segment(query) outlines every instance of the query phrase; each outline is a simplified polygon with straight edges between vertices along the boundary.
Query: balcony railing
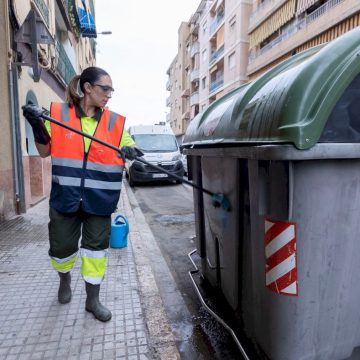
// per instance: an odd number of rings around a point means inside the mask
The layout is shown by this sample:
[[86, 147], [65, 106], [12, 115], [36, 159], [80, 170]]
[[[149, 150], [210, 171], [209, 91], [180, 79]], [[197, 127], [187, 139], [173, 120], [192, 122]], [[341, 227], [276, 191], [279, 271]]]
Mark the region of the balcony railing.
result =
[[210, 27], [210, 34], [213, 34], [219, 25], [223, 22], [224, 18], [224, 14], [223, 12], [218, 14], [217, 15], [215, 19], [211, 24]]
[[324, 4], [310, 14], [306, 16], [305, 21], [306, 19], [306, 24], [310, 23], [320, 16], [324, 15], [327, 12], [332, 8], [340, 3], [345, 0], [330, 0]]
[[43, 18], [46, 23], [46, 24], [49, 28], [49, 11], [48, 7], [44, 1], [45, 0], [34, 0], [34, 2], [39, 10]]
[[190, 106], [197, 105], [195, 104], [199, 104], [199, 94], [196, 90], [196, 92], [192, 93], [190, 97]]
[[310, 14], [305, 16], [303, 19], [299, 20], [297, 19], [289, 25], [284, 27], [280, 35], [272, 41], [260, 49], [251, 53], [248, 60], [252, 61], [256, 58], [262, 55], [274, 47], [281, 42], [285, 41], [287, 39], [295, 33], [306, 27], [309, 24], [314, 21], [319, 17], [325, 14], [329, 11], [334, 7], [345, 0], [330, 0], [321, 6]]
[[191, 82], [195, 81], [199, 79], [199, 69], [195, 69], [191, 71], [190, 76], [190, 80]]
[[194, 42], [191, 47], [191, 49], [190, 56], [193, 57], [195, 56], [195, 54], [199, 53], [200, 49], [200, 45], [198, 41], [196, 42]]
[[76, 73], [67, 55], [63, 46], [60, 42], [56, 41], [56, 57], [58, 60], [56, 69], [67, 85], [72, 78], [72, 77], [76, 75]]
[[209, 88], [209, 93], [211, 93], [219, 88], [223, 85], [224, 81], [224, 77], [223, 73], [221, 73], [215, 77], [217, 78], [211, 82]]
[[213, 64], [215, 62], [223, 55], [224, 51], [224, 45], [222, 45], [215, 51], [211, 54], [209, 61], [209, 66]]
[[197, 23], [195, 24], [191, 24], [190, 29], [190, 33], [194, 34], [198, 34], [199, 26], [199, 24]]

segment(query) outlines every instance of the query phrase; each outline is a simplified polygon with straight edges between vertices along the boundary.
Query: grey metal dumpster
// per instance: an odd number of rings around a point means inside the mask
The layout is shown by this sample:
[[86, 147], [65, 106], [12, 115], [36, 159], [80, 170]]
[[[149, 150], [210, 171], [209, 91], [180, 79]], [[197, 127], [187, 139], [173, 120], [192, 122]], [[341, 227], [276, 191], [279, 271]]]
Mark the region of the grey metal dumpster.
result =
[[197, 251], [201, 258], [201, 274], [215, 287], [223, 293], [247, 336], [259, 350], [272, 360], [337, 360], [349, 358], [356, 347], [360, 345], [360, 191], [360, 30], [356, 28], [329, 44], [305, 51], [278, 65], [257, 79], [233, 91], [212, 104], [192, 121], [185, 135], [183, 145], [188, 156], [190, 178], [211, 191], [224, 193], [231, 202], [231, 212], [212, 206], [210, 197], [194, 190], [197, 245]]

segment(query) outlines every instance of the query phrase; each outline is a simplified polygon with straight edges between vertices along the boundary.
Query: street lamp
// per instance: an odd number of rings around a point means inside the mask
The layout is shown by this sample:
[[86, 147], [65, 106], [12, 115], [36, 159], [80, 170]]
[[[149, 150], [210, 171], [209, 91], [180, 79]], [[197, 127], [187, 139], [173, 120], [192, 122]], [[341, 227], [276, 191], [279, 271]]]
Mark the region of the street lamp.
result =
[[101, 32], [97, 32], [97, 35], [111, 35], [112, 33], [112, 31], [103, 31]]

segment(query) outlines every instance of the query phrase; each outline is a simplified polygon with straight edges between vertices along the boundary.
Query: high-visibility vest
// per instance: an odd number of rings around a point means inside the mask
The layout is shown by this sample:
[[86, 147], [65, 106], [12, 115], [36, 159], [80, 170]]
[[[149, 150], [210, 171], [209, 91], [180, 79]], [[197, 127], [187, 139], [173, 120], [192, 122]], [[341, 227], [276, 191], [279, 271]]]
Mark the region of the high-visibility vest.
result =
[[[52, 187], [50, 197], [50, 206], [58, 211], [68, 213], [77, 211], [81, 205], [85, 212], [98, 215], [109, 215], [115, 211], [120, 195], [124, 162], [117, 152], [94, 141], [91, 142], [88, 152], [84, 152], [84, 137], [51, 122], [51, 149], [52, 171]], [[125, 117], [105, 109], [102, 114], [93, 136], [119, 148], [124, 126]], [[81, 119], [77, 117], [75, 107], [71, 107], [66, 103], [52, 102], [51, 107], [51, 117], [63, 123], [81, 131]]]

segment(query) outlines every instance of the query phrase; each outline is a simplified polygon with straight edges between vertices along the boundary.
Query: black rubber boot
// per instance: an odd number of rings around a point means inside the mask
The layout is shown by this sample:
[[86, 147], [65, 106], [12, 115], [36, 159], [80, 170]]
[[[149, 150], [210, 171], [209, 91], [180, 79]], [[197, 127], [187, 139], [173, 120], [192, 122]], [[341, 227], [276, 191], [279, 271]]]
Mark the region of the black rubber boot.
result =
[[58, 272], [60, 279], [60, 284], [58, 292], [58, 299], [59, 303], [64, 304], [69, 303], [71, 299], [71, 294], [72, 296], [70, 284], [71, 284], [71, 277], [70, 272], [64, 273]]
[[86, 290], [87, 296], [85, 309], [89, 312], [93, 313], [96, 319], [105, 322], [110, 320], [112, 316], [111, 312], [104, 306], [101, 304], [99, 299], [100, 285], [93, 285], [89, 283], [85, 282], [86, 286]]

